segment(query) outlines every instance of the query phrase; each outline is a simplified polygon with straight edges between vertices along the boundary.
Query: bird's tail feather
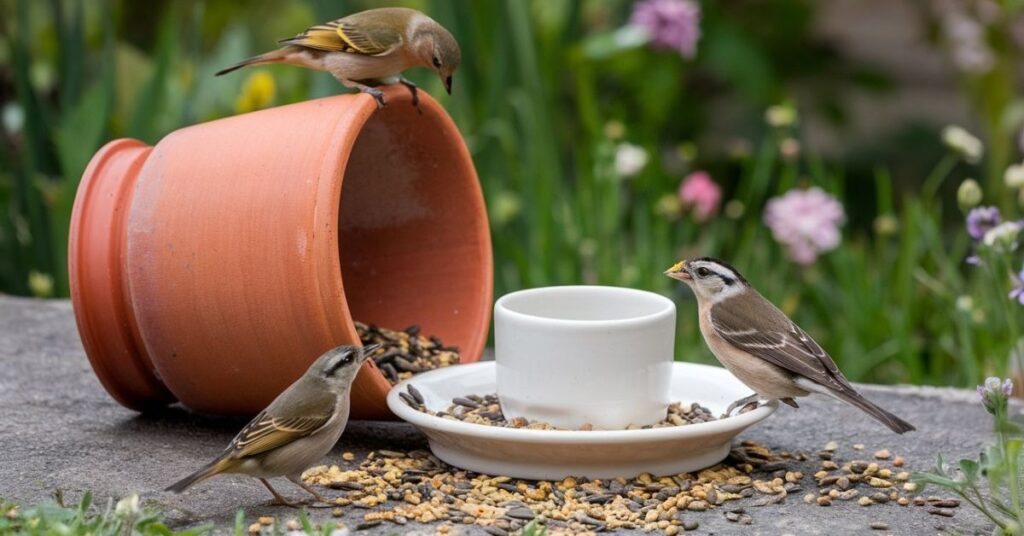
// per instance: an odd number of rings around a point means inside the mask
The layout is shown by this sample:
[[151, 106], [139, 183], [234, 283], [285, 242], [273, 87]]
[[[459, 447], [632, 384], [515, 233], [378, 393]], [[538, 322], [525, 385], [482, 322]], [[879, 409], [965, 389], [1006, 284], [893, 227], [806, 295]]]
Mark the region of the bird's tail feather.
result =
[[914, 426], [868, 400], [862, 396], [850, 387], [842, 390], [829, 388], [805, 378], [796, 378], [797, 385], [809, 391], [825, 394], [842, 401], [851, 404], [884, 424], [894, 432], [900, 434], [917, 429]]
[[834, 395], [840, 399], [853, 405], [887, 426], [895, 433], [902, 434], [906, 432], [916, 430], [914, 426], [868, 400], [856, 392], [848, 393], [842, 392], [838, 392]]
[[194, 473], [167, 487], [164, 491], [170, 491], [176, 493], [181, 493], [193, 485], [199, 482], [222, 472], [230, 465], [230, 461], [223, 459], [219, 459], [212, 462]]
[[288, 52], [284, 49], [279, 49], [248, 58], [240, 62], [230, 66], [215, 73], [215, 76], [220, 76], [234, 71], [246, 66], [252, 65], [283, 62]]

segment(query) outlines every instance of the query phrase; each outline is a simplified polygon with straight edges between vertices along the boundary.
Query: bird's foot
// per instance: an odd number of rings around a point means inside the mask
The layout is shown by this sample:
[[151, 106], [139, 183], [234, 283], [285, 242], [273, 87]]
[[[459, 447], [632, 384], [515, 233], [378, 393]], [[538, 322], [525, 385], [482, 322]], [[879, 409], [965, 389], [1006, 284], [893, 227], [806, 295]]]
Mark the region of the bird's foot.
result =
[[274, 499], [270, 506], [285, 506], [293, 508], [300, 508], [299, 504], [290, 501], [282, 496], [271, 486], [267, 480], [263, 478], [258, 479], [268, 490], [273, 495]]
[[[732, 415], [733, 411], [739, 408], [743, 408], [746, 410], [740, 413], [756, 408], [760, 397], [755, 393], [753, 394], [735, 401], [729, 405], [722, 418], [726, 418]], [[754, 404], [754, 408], [749, 409], [745, 409], [749, 404]]]
[[422, 115], [422, 110], [419, 106], [418, 86], [412, 82], [403, 77], [399, 78], [399, 82], [403, 85], [408, 88], [411, 94], [412, 98], [412, 104], [416, 109], [418, 113]]
[[300, 487], [314, 497], [314, 502], [308, 504], [309, 507], [314, 508], [331, 508], [335, 506], [335, 501], [322, 495], [301, 480], [301, 477], [288, 477], [289, 480]]
[[270, 502], [268, 506], [280, 506], [298, 509], [302, 507], [302, 505], [298, 503], [290, 501], [281, 497], [279, 497]]
[[345, 86], [358, 89], [362, 93], [370, 94], [377, 102], [378, 109], [383, 109], [386, 105], [383, 91], [360, 82], [339, 78], [338, 78]]
[[786, 397], [788, 398], [784, 398], [778, 399], [782, 402], [794, 408], [799, 408], [799, 406], [795, 400], [795, 399], [791, 397]]
[[370, 95], [375, 99], [377, 103], [378, 109], [383, 109], [386, 104], [383, 93], [380, 89], [364, 86], [366, 89], [360, 88], [360, 91], [366, 93]]
[[747, 404], [740, 408], [737, 414], [743, 414], [752, 411], [756, 409], [760, 406], [760, 401], [755, 401]]

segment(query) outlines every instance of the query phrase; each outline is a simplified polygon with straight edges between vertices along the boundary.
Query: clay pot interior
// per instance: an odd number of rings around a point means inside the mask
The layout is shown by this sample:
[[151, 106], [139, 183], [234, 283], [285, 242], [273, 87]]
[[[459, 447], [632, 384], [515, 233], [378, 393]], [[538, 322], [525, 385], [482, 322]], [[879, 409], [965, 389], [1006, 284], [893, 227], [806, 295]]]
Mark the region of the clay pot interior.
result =
[[[455, 174], [467, 172], [450, 165], [459, 161], [462, 148], [451, 144], [418, 119], [414, 108], [406, 102], [389, 105], [382, 113], [373, 114], [362, 129], [349, 158], [342, 185], [339, 222], [339, 245], [342, 281], [352, 319], [393, 329], [402, 329], [413, 324], [420, 325], [424, 334], [439, 336], [445, 344], [459, 346], [465, 363], [478, 360], [488, 333], [489, 320], [482, 325], [472, 317], [482, 308], [489, 310], [491, 295], [488, 291], [484, 305], [477, 289], [491, 286], [491, 258], [478, 245], [489, 240], [470, 207], [478, 205], [480, 195], [472, 180], [452, 180]], [[391, 387], [375, 369], [373, 376], [385, 393]]]

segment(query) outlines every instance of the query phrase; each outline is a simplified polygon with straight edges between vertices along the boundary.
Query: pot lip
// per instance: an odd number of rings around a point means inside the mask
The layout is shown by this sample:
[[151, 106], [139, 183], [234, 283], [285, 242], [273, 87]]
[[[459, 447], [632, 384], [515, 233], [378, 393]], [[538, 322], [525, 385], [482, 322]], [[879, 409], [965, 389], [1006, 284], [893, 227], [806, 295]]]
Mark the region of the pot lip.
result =
[[[173, 402], [176, 398], [156, 376], [138, 336], [123, 275], [123, 244], [126, 210], [138, 173], [153, 148], [147, 144], [135, 139], [121, 138], [110, 141], [100, 148], [90, 161], [80, 181], [73, 204], [68, 237], [68, 269], [71, 300], [79, 335], [95, 374], [109, 394], [123, 406], [138, 410]], [[113, 197], [102, 197], [104, 189], [114, 189]], [[90, 263], [81, 257], [89, 251], [94, 252]]]

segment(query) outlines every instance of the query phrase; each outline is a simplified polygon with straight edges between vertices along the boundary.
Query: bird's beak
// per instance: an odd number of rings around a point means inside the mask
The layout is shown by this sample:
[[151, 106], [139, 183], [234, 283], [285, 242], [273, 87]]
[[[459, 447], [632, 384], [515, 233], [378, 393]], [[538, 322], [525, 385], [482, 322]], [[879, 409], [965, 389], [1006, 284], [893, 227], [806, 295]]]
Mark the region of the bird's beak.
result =
[[376, 343], [364, 346], [363, 346], [361, 350], [361, 356], [364, 361], [371, 355], [383, 346], [383, 345], [379, 343]]
[[445, 88], [448, 94], [451, 95], [452, 91], [452, 76], [450, 75], [444, 79], [444, 82]]
[[686, 260], [677, 263], [664, 272], [665, 276], [682, 281], [690, 280], [693, 278], [686, 269]]

